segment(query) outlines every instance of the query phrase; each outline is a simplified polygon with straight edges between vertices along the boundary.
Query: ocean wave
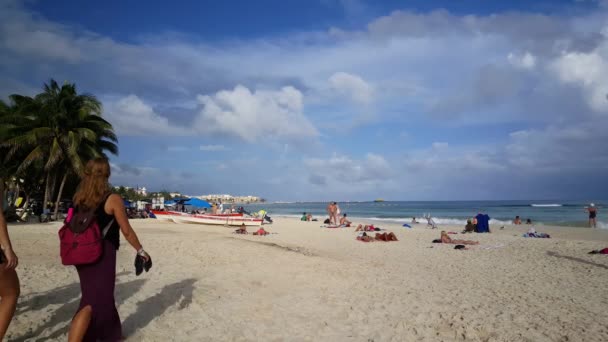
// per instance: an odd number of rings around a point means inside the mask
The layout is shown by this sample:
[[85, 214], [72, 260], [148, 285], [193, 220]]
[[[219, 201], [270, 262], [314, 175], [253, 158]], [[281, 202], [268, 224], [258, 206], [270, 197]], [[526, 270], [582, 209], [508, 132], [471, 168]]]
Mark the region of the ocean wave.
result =
[[560, 204], [530, 204], [531, 207], [561, 207], [564, 205]]
[[599, 221], [597, 221], [597, 227], [601, 229], [608, 229], [608, 223]]

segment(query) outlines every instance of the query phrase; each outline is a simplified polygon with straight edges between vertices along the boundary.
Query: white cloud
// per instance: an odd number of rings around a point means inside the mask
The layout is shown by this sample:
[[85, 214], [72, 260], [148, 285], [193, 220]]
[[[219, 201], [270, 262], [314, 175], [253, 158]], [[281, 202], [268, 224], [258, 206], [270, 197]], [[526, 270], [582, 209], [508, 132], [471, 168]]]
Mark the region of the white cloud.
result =
[[329, 82], [332, 88], [340, 94], [347, 96], [354, 101], [363, 104], [369, 104], [373, 98], [373, 88], [359, 76], [343, 72], [336, 72], [329, 78]]
[[432, 149], [437, 150], [444, 150], [448, 148], [449, 144], [446, 142], [433, 142], [432, 145]]
[[204, 145], [200, 146], [200, 148], [201, 151], [213, 152], [218, 151], [225, 151], [229, 150], [228, 148], [223, 145]]
[[182, 152], [190, 150], [190, 148], [185, 146], [167, 146], [167, 151], [172, 152]]
[[198, 100], [202, 108], [194, 123], [194, 127], [199, 131], [205, 133], [231, 134], [248, 142], [254, 142], [263, 138], [278, 139], [299, 139], [317, 137], [318, 131], [306, 117], [303, 113], [303, 96], [300, 91], [290, 86], [284, 87], [277, 91], [267, 90], [260, 90], [253, 92], [246, 87], [240, 85], [231, 90], [224, 90], [209, 96], [198, 95]]
[[[504, 121], [523, 130], [508, 137], [492, 136], [491, 141], [510, 140], [502, 145], [483, 147], [487, 135], [433, 144], [420, 151], [408, 151], [405, 160], [387, 156], [357, 154], [306, 160], [290, 169], [289, 177], [265, 177], [277, 182], [276, 192], [284, 191], [298, 167], [303, 199], [312, 182], [338, 193], [367, 190], [370, 194], [389, 183], [392, 191], [428, 190], [436, 199], [444, 191], [454, 193], [453, 180], [461, 179], [463, 194], [474, 196], [469, 189], [483, 180], [490, 189], [498, 176], [507, 185], [520, 170], [560, 170], [568, 165], [584, 170], [590, 163], [604, 171], [606, 125], [594, 121], [590, 112], [605, 113], [608, 76], [606, 37], [606, 12], [600, 9], [594, 13], [553, 16], [533, 13], [504, 13], [460, 16], [443, 10], [424, 13], [398, 11], [370, 22], [362, 31], [332, 29], [328, 32], [301, 32], [249, 40], [210, 42], [187, 36], [168, 37], [164, 32], [150, 32], [146, 40], [122, 41], [32, 15], [22, 5], [6, 6], [0, 1], [0, 90], [15, 91], [36, 86], [50, 76], [76, 82], [80, 91], [92, 92], [104, 99], [105, 113], [121, 135], [221, 135], [223, 144], [227, 135], [252, 143], [267, 142], [278, 147], [293, 140], [307, 142], [320, 135], [313, 123], [324, 121], [319, 129], [328, 131], [352, 119], [352, 109], [334, 96], [337, 92], [357, 105], [373, 103], [378, 125], [394, 128], [395, 135], [373, 136], [385, 145], [405, 129], [417, 132], [407, 140], [415, 147], [420, 140], [447, 139], [434, 132], [438, 120], [447, 121], [456, 129], [484, 128], [490, 122], [494, 132], [504, 132]], [[321, 139], [340, 150], [349, 150], [343, 135], [336, 139], [328, 134]], [[444, 116], [431, 116], [430, 104], [443, 99]], [[253, 167], [235, 167], [227, 162], [212, 167], [240, 170]], [[161, 171], [153, 174], [160, 183], [168, 179]], [[194, 178], [175, 174], [172, 183]], [[290, 147], [285, 159], [301, 157]], [[461, 148], [459, 144], [473, 141], [480, 145]], [[268, 157], [269, 164], [277, 159], [278, 153]], [[514, 72], [513, 66], [521, 69], [535, 72]], [[535, 189], [535, 182], [521, 182]], [[357, 139], [369, 138], [369, 130]], [[21, 86], [9, 80], [24, 80]], [[258, 174], [266, 174], [267, 168], [258, 170]], [[588, 140], [577, 140], [589, 133]], [[549, 61], [550, 68], [539, 67]], [[571, 90], [580, 86], [581, 93]], [[278, 164], [277, 170], [288, 164]]]
[[513, 65], [518, 68], [531, 70], [532, 68], [533, 70], [536, 65], [536, 57], [530, 53], [528, 52], [523, 53], [525, 54], [519, 55], [510, 52], [507, 58], [509, 62]]
[[303, 163], [308, 170], [313, 175], [309, 178], [319, 183], [321, 179], [329, 178], [334, 182], [348, 185], [357, 188], [363, 183], [368, 184], [373, 183], [373, 184], [385, 182], [394, 176], [394, 172], [388, 162], [381, 155], [368, 153], [365, 157], [359, 160], [354, 160], [347, 156], [343, 156], [333, 155], [330, 159], [310, 158], [304, 159]]
[[136, 95], [130, 95], [114, 101], [105, 101], [104, 115], [113, 125], [118, 134], [130, 136], [159, 134], [164, 135], [190, 135], [192, 132], [184, 128], [177, 127], [169, 123], [169, 119], [155, 112], [151, 106], [147, 104]]
[[608, 114], [608, 39], [602, 46], [589, 53], [575, 52], [568, 52], [559, 57], [551, 64], [550, 70], [554, 71], [562, 82], [579, 85], [583, 90], [587, 101], [590, 107], [596, 112]]

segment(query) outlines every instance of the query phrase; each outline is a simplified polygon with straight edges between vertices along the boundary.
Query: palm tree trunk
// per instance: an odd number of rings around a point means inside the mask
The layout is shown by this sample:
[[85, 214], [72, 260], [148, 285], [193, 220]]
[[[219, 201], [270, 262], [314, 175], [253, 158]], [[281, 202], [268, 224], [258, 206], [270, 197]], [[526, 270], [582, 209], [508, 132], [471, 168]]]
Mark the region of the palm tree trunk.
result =
[[66, 182], [67, 178], [69, 172], [66, 171], [62, 179], [59, 189], [57, 199], [55, 204], [54, 215], [55, 220], [57, 220], [58, 215], [59, 205], [61, 198], [64, 186]]
[[47, 171], [47, 173], [45, 183], [45, 189], [44, 200], [42, 204], [42, 208], [43, 210], [46, 209], [48, 201], [49, 196], [50, 180], [50, 171]]
[[6, 191], [4, 182], [4, 178], [0, 178], [0, 210], [4, 211], [4, 203], [5, 191]]
[[53, 175], [52, 173], [51, 180], [52, 180], [49, 195], [49, 199], [53, 199], [55, 195], [55, 192], [57, 180], [57, 175], [56, 171]]

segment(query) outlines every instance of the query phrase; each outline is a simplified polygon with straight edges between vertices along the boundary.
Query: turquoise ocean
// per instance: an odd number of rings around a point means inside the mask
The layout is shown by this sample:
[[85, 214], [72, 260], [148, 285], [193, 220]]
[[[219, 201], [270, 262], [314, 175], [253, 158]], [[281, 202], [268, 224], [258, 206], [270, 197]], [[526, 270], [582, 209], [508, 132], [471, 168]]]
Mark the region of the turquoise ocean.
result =
[[[426, 222], [423, 216], [430, 215], [437, 224], [466, 224], [466, 220], [481, 212], [488, 214], [491, 219], [491, 224], [510, 224], [517, 214], [525, 222], [529, 218], [533, 224], [540, 224], [583, 227], [588, 226], [588, 215], [585, 209], [592, 201], [519, 201], [395, 201], [373, 202], [338, 202], [341, 212], [354, 219], [365, 219], [401, 223], [409, 223], [415, 217], [421, 222]], [[327, 216], [325, 210], [327, 202], [283, 202], [279, 203], [260, 203], [244, 205], [248, 211], [266, 210], [271, 216], [301, 217], [303, 212], [311, 213], [316, 218], [323, 219]], [[608, 201], [593, 201], [598, 210], [598, 228], [608, 229], [608, 211], [604, 211]]]

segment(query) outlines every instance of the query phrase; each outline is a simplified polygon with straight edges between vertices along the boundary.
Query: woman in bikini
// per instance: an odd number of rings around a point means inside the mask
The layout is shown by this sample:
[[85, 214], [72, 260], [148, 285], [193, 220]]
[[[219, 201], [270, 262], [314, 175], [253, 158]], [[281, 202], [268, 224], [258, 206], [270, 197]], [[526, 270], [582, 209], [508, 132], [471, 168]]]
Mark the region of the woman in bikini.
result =
[[444, 231], [442, 231], [441, 234], [441, 241], [442, 243], [451, 244], [455, 244], [472, 245], [476, 245], [480, 243], [478, 241], [464, 240], [457, 240], [451, 239], [449, 235]]
[[396, 236], [393, 232], [385, 233], [376, 233], [375, 237], [372, 237], [368, 235], [364, 232], [362, 232], [357, 235], [357, 240], [364, 241], [364, 242], [383, 241], [399, 241]]

